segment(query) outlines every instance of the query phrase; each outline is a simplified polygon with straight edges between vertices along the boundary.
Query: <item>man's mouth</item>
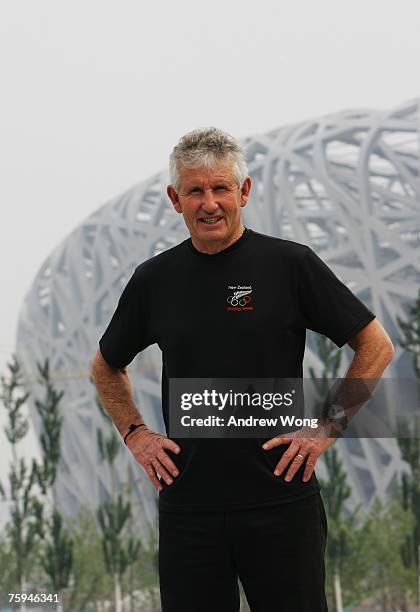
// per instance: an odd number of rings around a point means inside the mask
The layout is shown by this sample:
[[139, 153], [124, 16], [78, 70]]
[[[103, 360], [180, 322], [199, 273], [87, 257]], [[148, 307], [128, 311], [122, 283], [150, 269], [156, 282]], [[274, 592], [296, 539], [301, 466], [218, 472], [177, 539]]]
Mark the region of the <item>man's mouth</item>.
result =
[[223, 219], [223, 217], [202, 217], [204, 218], [199, 218], [199, 221], [206, 224], [214, 224]]

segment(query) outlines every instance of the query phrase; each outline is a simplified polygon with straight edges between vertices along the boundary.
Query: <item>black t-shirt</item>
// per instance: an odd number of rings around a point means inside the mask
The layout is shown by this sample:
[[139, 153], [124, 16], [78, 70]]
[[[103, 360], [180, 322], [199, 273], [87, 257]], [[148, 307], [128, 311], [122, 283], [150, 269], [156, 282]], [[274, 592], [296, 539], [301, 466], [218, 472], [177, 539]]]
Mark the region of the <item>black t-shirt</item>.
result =
[[[194, 247], [190, 238], [139, 265], [125, 287], [115, 312], [99, 344], [102, 355], [110, 366], [121, 368], [127, 366], [139, 352], [156, 342], [162, 351], [162, 409], [167, 434], [169, 427], [168, 400], [168, 378], [301, 378], [307, 328], [325, 335], [340, 348], [372, 320], [375, 316], [335, 275], [310, 247], [293, 241], [267, 236], [247, 228], [237, 241], [217, 254], [203, 254]], [[203, 511], [241, 508], [290, 501], [319, 491], [319, 485], [314, 472], [308, 482], [302, 482], [303, 465], [289, 483], [284, 480], [287, 469], [278, 477], [272, 472], [288, 445], [282, 445], [265, 452], [261, 447], [265, 439], [173, 438], [182, 449], [178, 455], [167, 451], [181, 472], [169, 486], [161, 479], [163, 489], [159, 494], [159, 508], [164, 511], [191, 510]], [[231, 287], [239, 287], [252, 298], [237, 297]]]

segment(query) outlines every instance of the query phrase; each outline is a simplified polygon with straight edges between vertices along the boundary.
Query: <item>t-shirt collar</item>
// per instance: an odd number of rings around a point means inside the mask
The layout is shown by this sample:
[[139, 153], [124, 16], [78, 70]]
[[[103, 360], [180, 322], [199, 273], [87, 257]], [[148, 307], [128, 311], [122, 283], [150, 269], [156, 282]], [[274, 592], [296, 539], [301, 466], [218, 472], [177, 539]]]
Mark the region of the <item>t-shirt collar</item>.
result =
[[212, 254], [204, 253], [196, 249], [192, 242], [191, 237], [187, 239], [187, 243], [191, 251], [196, 255], [203, 258], [208, 259], [219, 258], [217, 257], [223, 256], [239, 248], [245, 243], [251, 232], [249, 228], [244, 227], [244, 230], [241, 236], [233, 243], [226, 248], [216, 253]]

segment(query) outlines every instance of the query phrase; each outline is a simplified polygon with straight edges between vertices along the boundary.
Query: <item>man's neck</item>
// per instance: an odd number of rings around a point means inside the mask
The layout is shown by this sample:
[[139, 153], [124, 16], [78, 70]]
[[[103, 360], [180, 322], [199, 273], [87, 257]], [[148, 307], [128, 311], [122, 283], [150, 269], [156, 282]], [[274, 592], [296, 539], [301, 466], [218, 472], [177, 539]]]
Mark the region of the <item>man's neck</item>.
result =
[[226, 241], [215, 242], [210, 244], [200, 242], [196, 242], [192, 236], [191, 237], [192, 243], [196, 250], [202, 253], [210, 255], [216, 254], [226, 249], [240, 239], [245, 231], [245, 227], [241, 224], [238, 228], [230, 238]]

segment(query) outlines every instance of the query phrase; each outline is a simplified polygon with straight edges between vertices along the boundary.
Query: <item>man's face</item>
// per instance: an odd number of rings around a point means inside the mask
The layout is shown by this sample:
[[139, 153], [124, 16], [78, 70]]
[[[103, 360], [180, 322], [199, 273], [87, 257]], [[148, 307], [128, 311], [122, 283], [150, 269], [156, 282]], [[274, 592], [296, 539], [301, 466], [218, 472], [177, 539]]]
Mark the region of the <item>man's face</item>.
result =
[[210, 169], [204, 167], [192, 168], [181, 168], [181, 184], [177, 194], [171, 185], [166, 189], [176, 211], [182, 213], [192, 239], [195, 244], [204, 248], [216, 245], [225, 245], [235, 240], [240, 235], [242, 228], [240, 215], [241, 207], [246, 205], [251, 184], [251, 179], [247, 177], [242, 187], [239, 187], [233, 174], [230, 162], [220, 162]]

